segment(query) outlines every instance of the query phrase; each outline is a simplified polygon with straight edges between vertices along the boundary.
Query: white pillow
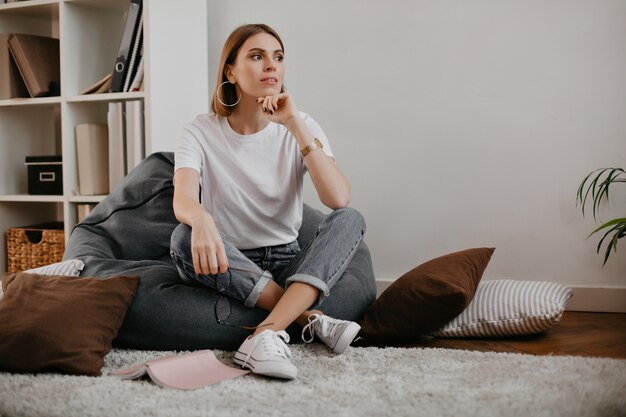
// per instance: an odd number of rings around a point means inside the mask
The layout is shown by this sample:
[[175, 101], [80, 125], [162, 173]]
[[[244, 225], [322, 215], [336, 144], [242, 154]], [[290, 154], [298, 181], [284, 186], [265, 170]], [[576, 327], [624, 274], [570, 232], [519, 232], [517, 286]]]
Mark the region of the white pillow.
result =
[[553, 326], [560, 320], [567, 303], [573, 295], [573, 290], [565, 285], [551, 282], [539, 281], [497, 280], [487, 280], [479, 283], [474, 297], [466, 309], [457, 317], [440, 329], [429, 335], [437, 337], [486, 337], [517, 336], [542, 332]]
[[32, 273], [44, 275], [52, 275], [75, 276], [79, 276], [84, 267], [84, 263], [80, 260], [74, 259], [61, 262], [23, 271], [27, 273]]
[[[68, 260], [32, 269], [23, 272], [45, 275], [79, 276], [84, 267], [84, 263], [80, 260], [74, 259], [76, 260]], [[0, 285], [0, 300], [3, 295], [2, 285]]]

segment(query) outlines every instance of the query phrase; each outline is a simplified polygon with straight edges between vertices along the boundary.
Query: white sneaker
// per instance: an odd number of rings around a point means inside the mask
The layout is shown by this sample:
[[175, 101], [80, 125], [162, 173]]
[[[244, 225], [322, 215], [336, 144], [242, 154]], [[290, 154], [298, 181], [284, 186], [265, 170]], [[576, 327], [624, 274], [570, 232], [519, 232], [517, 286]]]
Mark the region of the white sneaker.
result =
[[234, 362], [250, 370], [256, 374], [287, 379], [295, 379], [297, 375], [297, 369], [289, 359], [292, 355], [286, 343], [289, 342], [289, 336], [284, 330], [276, 331], [267, 329], [253, 337], [251, 336], [247, 337], [234, 356]]
[[[350, 321], [335, 319], [325, 315], [313, 314], [308, 317], [309, 323], [302, 329], [302, 340], [306, 343], [311, 343], [316, 336], [337, 354], [342, 354], [354, 339], [361, 328], [357, 323]], [[305, 337], [305, 333], [308, 329], [311, 335], [309, 341]]]

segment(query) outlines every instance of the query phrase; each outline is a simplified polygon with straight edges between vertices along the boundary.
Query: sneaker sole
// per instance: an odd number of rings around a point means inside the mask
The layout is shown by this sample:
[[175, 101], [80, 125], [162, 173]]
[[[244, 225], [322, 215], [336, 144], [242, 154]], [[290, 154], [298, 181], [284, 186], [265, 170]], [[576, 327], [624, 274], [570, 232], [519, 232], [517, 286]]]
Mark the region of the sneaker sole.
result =
[[297, 377], [297, 370], [293, 364], [289, 364], [263, 361], [256, 361], [252, 356], [244, 366], [245, 355], [239, 352], [237, 352], [234, 357], [234, 362], [250, 370], [254, 373], [260, 375], [284, 379], [292, 380]]
[[354, 322], [352, 322], [346, 327], [332, 350], [335, 353], [339, 354], [343, 353], [350, 344], [354, 339], [360, 330], [361, 326]]

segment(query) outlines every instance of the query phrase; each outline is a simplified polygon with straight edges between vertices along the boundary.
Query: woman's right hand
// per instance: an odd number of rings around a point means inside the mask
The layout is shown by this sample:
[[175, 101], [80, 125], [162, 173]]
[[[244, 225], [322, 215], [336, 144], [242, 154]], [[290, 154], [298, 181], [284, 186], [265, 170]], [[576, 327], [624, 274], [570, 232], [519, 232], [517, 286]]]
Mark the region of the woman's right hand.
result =
[[222, 239], [212, 217], [205, 212], [192, 219], [191, 230], [191, 247], [194, 269], [196, 274], [200, 274], [207, 275], [227, 272], [228, 268], [228, 263]]

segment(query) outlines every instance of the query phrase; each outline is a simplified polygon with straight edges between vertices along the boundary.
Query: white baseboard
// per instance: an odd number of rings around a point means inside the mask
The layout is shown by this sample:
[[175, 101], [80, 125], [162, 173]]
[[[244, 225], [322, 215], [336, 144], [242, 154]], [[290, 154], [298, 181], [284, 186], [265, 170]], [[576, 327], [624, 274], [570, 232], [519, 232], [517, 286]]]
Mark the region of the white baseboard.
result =
[[[566, 311], [606, 312], [617, 313], [626, 313], [626, 287], [622, 286], [612, 286], [596, 287], [567, 285], [573, 289], [574, 294], [566, 306]], [[388, 280], [376, 280], [377, 293], [377, 297], [389, 286], [395, 281]]]

